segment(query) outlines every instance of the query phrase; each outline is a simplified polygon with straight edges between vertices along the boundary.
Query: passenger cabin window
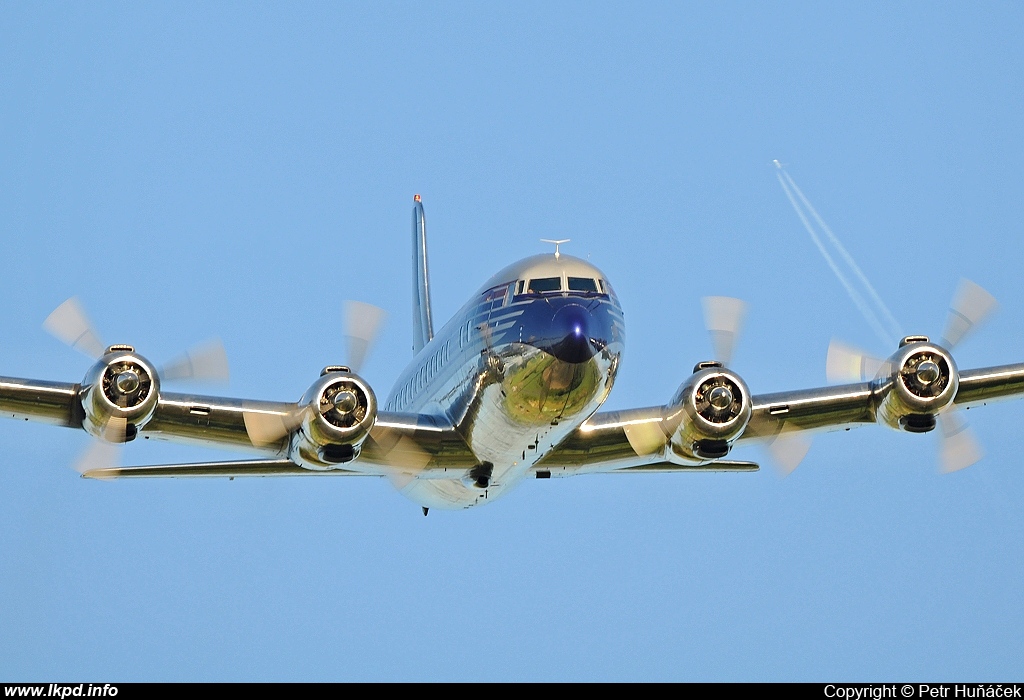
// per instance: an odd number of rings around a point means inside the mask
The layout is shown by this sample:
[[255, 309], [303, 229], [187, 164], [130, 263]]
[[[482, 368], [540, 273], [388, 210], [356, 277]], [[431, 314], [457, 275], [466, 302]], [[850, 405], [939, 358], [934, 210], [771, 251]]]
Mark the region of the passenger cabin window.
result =
[[561, 290], [561, 277], [551, 277], [549, 278], [542, 278], [530, 280], [528, 291], [531, 293], [539, 293], [556, 292]]
[[569, 291], [597, 293], [598, 292], [597, 281], [591, 278], [573, 277], [568, 277], [568, 287]]

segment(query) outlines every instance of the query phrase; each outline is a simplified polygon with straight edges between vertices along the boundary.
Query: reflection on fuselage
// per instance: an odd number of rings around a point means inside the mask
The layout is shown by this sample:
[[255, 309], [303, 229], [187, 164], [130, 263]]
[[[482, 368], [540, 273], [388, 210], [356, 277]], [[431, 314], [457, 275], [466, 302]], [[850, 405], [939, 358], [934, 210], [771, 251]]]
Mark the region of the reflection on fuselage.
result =
[[461, 509], [498, 496], [526, 475], [534, 464], [600, 407], [611, 390], [624, 346], [624, 324], [620, 305], [604, 275], [589, 263], [572, 257], [546, 255], [526, 259], [497, 273], [429, 342], [400, 377], [384, 407], [389, 411], [440, 415], [460, 432], [480, 463], [470, 476], [460, 479], [414, 479], [395, 481], [402, 492], [423, 506]]

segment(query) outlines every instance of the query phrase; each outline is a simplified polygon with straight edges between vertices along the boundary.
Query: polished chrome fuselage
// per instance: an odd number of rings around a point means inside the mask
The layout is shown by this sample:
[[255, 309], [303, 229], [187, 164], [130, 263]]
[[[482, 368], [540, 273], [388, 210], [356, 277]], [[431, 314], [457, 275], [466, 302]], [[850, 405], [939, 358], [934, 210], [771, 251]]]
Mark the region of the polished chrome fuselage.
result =
[[[479, 462], [469, 471], [391, 478], [402, 493], [423, 506], [438, 508], [466, 508], [498, 497], [526, 476], [530, 469], [600, 407], [610, 393], [624, 347], [624, 326], [621, 308], [604, 275], [586, 262], [571, 257], [546, 255], [526, 259], [498, 273], [424, 346], [398, 380], [384, 406], [384, 411], [433, 415], [456, 428]], [[518, 282], [538, 277], [557, 277], [563, 281], [560, 292], [528, 293]], [[584, 292], [567, 290], [569, 277], [600, 280], [601, 290]]]

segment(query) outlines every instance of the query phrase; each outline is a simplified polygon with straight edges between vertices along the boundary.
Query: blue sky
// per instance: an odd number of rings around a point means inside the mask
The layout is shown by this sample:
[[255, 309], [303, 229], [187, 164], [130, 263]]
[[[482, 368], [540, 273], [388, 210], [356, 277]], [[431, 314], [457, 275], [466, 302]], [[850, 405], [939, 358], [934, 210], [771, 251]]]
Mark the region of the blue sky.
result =
[[[749, 320], [733, 363], [755, 393], [823, 385], [827, 343], [834, 336], [886, 355], [801, 227], [773, 173], [778, 157], [864, 269], [907, 332], [938, 334], [959, 277], [979, 281], [1002, 302], [992, 322], [957, 348], [961, 368], [1024, 361], [1022, 77], [1021, 6], [1014, 4], [529, 4], [165, 4], [158, 6], [4, 3], [0, 16], [0, 375], [79, 381], [89, 361], [43, 333], [41, 322], [65, 297], [79, 295], [108, 342], [129, 342], [157, 362], [213, 335], [223, 338], [233, 365], [227, 395], [295, 401], [325, 365], [343, 360], [340, 302], [353, 297], [383, 306], [391, 317], [364, 373], [383, 396], [411, 356], [409, 213], [417, 191], [426, 203], [436, 318], [445, 320], [495, 269], [547, 248], [539, 238], [572, 238], [565, 251], [589, 258], [610, 277], [625, 307], [629, 344], [609, 408], [661, 404], [711, 348], [701, 321], [700, 296], [725, 293], [750, 301]], [[942, 477], [936, 471], [936, 440], [872, 427], [818, 437], [803, 465], [785, 480], [768, 467], [756, 474], [603, 476], [526, 483], [504, 499], [477, 511], [423, 515], [381, 479], [201, 480], [86, 483], [68, 467], [88, 443], [84, 434], [15, 421], [0, 424], [0, 679], [179, 680], [660, 680], [991, 679], [1018, 677], [1024, 636], [1024, 473], [1020, 470], [1022, 404], [1010, 402], [969, 413], [987, 457], [969, 470]], [[128, 464], [231, 458], [231, 453], [150, 443], [126, 447]]]

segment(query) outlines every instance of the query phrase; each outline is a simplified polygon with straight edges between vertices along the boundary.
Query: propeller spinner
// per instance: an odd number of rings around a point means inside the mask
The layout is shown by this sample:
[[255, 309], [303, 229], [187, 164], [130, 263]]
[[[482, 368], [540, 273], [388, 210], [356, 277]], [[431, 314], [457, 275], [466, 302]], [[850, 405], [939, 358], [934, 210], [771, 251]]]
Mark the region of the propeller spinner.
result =
[[[61, 304], [44, 320], [43, 328], [69, 346], [97, 361], [110, 353], [135, 352], [130, 346], [105, 346], [79, 300], [74, 296]], [[164, 380], [225, 381], [229, 379], [228, 359], [222, 343], [218, 340], [212, 340], [191, 349], [156, 372]], [[120, 360], [102, 370], [102, 389], [111, 403], [123, 409], [145, 401], [155, 379], [150, 376], [151, 369], [135, 362]], [[124, 417], [114, 415], [104, 420], [94, 441], [75, 463], [75, 470], [82, 472], [117, 465], [120, 450], [119, 446], [134, 437], [134, 429]]]

